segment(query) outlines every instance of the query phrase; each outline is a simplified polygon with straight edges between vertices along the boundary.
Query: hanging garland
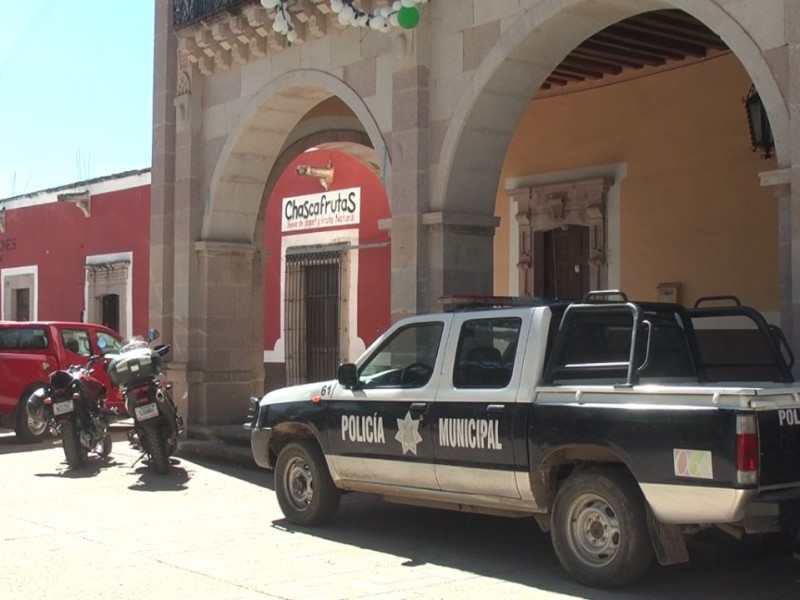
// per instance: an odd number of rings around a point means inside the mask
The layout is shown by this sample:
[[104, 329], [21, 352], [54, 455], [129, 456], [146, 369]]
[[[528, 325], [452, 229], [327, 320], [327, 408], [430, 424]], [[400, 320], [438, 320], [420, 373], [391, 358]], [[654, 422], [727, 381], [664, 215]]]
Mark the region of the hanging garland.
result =
[[[368, 27], [378, 31], [387, 31], [393, 26], [398, 26], [404, 29], [414, 29], [420, 21], [420, 14], [417, 5], [427, 3], [429, 0], [395, 0], [392, 5], [380, 8], [368, 13], [361, 10], [354, 5], [354, 0], [330, 0], [331, 10], [337, 14], [339, 22], [343, 25], [358, 27]], [[273, 31], [287, 36], [287, 40], [290, 44], [297, 40], [297, 33], [293, 25], [291, 13], [287, 10], [288, 0], [260, 0], [264, 9], [277, 11], [273, 23]]]

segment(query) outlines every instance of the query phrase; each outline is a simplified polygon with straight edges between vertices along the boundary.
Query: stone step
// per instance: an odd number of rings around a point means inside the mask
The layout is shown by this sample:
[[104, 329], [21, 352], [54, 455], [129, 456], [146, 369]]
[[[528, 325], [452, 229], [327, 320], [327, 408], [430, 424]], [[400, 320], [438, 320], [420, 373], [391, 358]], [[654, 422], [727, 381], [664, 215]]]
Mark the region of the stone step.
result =
[[255, 466], [250, 445], [250, 431], [240, 424], [193, 424], [186, 427], [186, 438], [179, 442], [177, 454], [186, 457], [197, 457], [211, 460], [222, 461], [249, 467]]
[[187, 458], [199, 458], [216, 461], [226, 462], [245, 467], [255, 467], [256, 465], [249, 447], [242, 446], [219, 441], [195, 439], [187, 439], [179, 442], [177, 455]]
[[187, 438], [191, 439], [224, 442], [233, 445], [250, 447], [250, 430], [246, 429], [242, 424], [189, 424], [186, 430]]

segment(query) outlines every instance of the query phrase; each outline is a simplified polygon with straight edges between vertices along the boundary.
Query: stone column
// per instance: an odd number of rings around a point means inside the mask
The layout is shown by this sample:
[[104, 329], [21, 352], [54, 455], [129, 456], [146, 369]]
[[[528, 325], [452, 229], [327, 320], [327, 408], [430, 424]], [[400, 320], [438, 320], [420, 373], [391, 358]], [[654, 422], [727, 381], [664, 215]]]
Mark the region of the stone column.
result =
[[178, 83], [177, 39], [172, 29], [173, 1], [155, 2], [154, 68], [153, 125], [153, 149], [151, 179], [151, 201], [149, 325], [158, 329], [164, 342], [172, 344], [173, 350], [167, 357], [165, 375], [173, 385], [173, 396], [178, 406], [179, 413], [185, 418], [188, 414], [187, 350], [187, 340], [176, 335], [175, 321], [176, 317], [175, 257], [176, 246], [186, 242], [176, 237], [175, 209], [176, 205], [176, 100]]
[[[177, 65], [176, 92], [173, 103], [175, 118], [175, 174], [172, 243], [173, 261], [172, 286], [172, 337], [173, 349], [167, 373], [174, 385], [182, 414], [190, 416], [193, 412], [189, 406], [195, 397], [189, 390], [201, 377], [200, 372], [205, 366], [197, 357], [204, 339], [198, 332], [198, 326], [202, 313], [199, 313], [197, 299], [202, 292], [202, 281], [198, 272], [198, 263], [193, 251], [193, 243], [200, 239], [205, 205], [202, 183], [202, 89], [202, 77], [196, 64], [180, 59]], [[193, 424], [194, 420], [188, 419], [187, 424]]]
[[198, 273], [197, 293], [193, 300], [196, 304], [196, 327], [192, 330], [193, 357], [203, 370], [193, 372], [189, 384], [189, 420], [195, 423], [241, 423], [246, 416], [250, 396], [263, 390], [263, 372], [259, 381], [253, 372], [252, 352], [254, 325], [252, 318], [258, 308], [263, 314], [263, 306], [253, 306], [258, 298], [256, 281], [261, 281], [261, 253], [254, 245], [241, 243], [200, 241], [194, 244]]
[[421, 227], [421, 215], [428, 209], [430, 161], [429, 142], [429, 69], [425, 60], [420, 58], [428, 55], [429, 27], [422, 22], [416, 30], [400, 32], [394, 40], [395, 56], [395, 68], [392, 81], [392, 130], [389, 138], [392, 155], [391, 179], [388, 187], [392, 212], [391, 223], [391, 308], [393, 321], [428, 310], [430, 306], [428, 283], [430, 276], [426, 260], [425, 237]]
[[[800, 356], [800, 5], [790, 0], [785, 1], [785, 19], [789, 58], [788, 73], [789, 80], [788, 99], [790, 123], [790, 136], [791, 150], [789, 175], [788, 179], [789, 189], [780, 193], [781, 249], [781, 264], [780, 271], [782, 307], [782, 326], [794, 351]], [[796, 364], [794, 370], [796, 377], [800, 377], [800, 364]]]
[[422, 221], [426, 228], [425, 234], [427, 239], [428, 253], [427, 261], [430, 269], [429, 307], [433, 312], [443, 309], [439, 299], [446, 295], [493, 295], [493, 241], [494, 231], [499, 223], [499, 217], [453, 212], [431, 212], [423, 215]]
[[759, 173], [762, 187], [772, 187], [778, 204], [778, 215], [779, 273], [781, 328], [789, 340], [793, 349], [799, 348], [794, 329], [794, 308], [793, 277], [792, 239], [793, 235], [791, 185], [791, 168]]
[[174, 249], [173, 230], [175, 166], [175, 110], [173, 104], [176, 89], [177, 67], [177, 41], [172, 30], [173, 1], [155, 2], [153, 107], [153, 133], [151, 187], [150, 275], [149, 316], [150, 326], [158, 328], [166, 340], [172, 340], [173, 299], [173, 265]]

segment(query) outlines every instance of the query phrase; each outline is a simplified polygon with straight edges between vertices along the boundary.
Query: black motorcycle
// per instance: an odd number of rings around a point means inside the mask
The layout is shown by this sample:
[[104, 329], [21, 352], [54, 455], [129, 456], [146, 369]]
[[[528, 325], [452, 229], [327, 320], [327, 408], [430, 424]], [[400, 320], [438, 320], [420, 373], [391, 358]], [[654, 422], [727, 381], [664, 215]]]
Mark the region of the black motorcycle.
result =
[[149, 344], [160, 336], [157, 330], [148, 330], [147, 341], [137, 337], [124, 346], [108, 365], [108, 371], [112, 382], [120, 388], [127, 412], [133, 419], [134, 425], [128, 436], [131, 445], [146, 454], [158, 474], [165, 474], [169, 469], [169, 457], [177, 450], [178, 439], [183, 430], [183, 421], [170, 394], [171, 385], [164, 382], [161, 368], [162, 358], [170, 351], [171, 345], [159, 345], [151, 348]]
[[60, 437], [68, 465], [72, 468], [79, 468], [85, 466], [90, 450], [103, 458], [110, 454], [112, 446], [109, 424], [116, 416], [116, 412], [106, 409], [106, 386], [94, 377], [92, 365], [105, 359], [99, 356], [91, 356], [85, 366], [71, 365], [65, 370], [54, 371], [49, 377], [49, 385], [35, 391], [29, 398], [26, 405], [29, 418], [38, 423], [47, 425], [51, 434]]

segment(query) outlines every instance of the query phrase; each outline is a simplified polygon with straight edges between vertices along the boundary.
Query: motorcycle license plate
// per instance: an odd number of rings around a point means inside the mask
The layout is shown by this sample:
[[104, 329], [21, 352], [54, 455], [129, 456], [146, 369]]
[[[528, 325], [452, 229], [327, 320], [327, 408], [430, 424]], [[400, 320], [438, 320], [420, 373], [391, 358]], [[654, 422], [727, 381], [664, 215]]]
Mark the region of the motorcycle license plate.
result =
[[74, 411], [74, 403], [72, 399], [53, 403], [53, 414], [56, 416], [68, 413]]
[[155, 403], [151, 403], [142, 406], [138, 406], [134, 408], [136, 419], [140, 421], [152, 418], [158, 416], [158, 408]]

